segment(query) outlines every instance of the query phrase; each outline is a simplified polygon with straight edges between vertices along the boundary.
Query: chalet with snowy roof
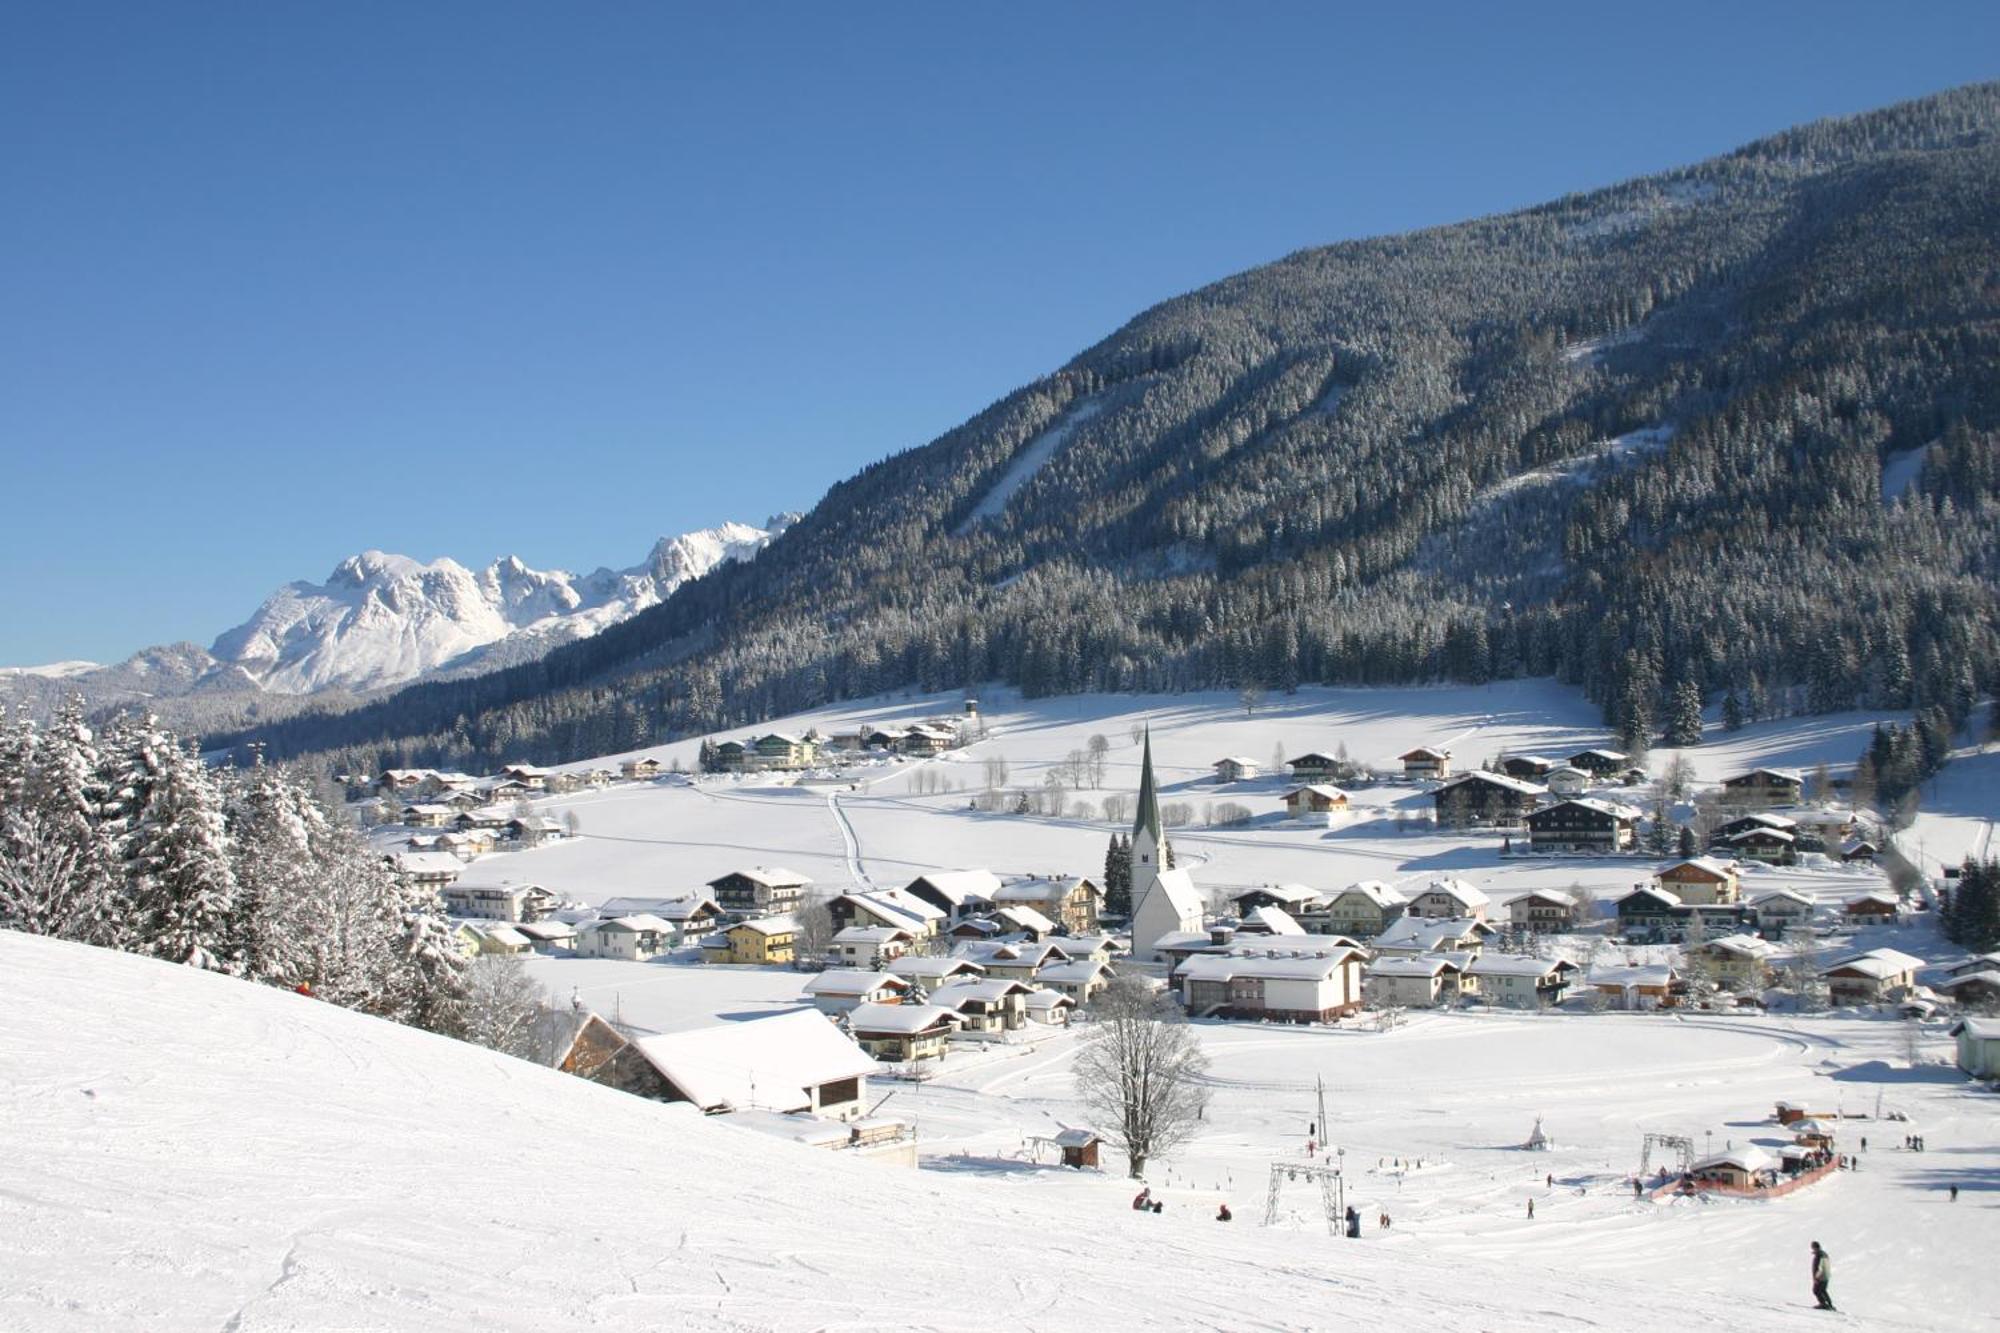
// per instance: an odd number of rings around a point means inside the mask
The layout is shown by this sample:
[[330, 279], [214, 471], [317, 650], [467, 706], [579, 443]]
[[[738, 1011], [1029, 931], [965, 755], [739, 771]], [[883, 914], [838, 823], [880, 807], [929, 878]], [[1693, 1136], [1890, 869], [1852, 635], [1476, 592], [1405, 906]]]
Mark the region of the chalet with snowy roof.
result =
[[1849, 898], [1842, 903], [1842, 914], [1850, 922], [1856, 924], [1893, 924], [1901, 915], [1902, 905], [1898, 895], [1886, 889], [1877, 889]]
[[1340, 760], [1333, 756], [1318, 752], [1307, 752], [1285, 761], [1294, 782], [1304, 784], [1323, 782], [1335, 778], [1342, 765]]
[[1931, 983], [1931, 989], [1961, 1006], [1989, 1007], [2000, 1003], [2000, 968], [1988, 967], [1982, 970], [1956, 974], [1946, 979]]
[[454, 827], [463, 832], [477, 831], [497, 835], [505, 831], [510, 820], [510, 815], [492, 808], [458, 812], [453, 821]]
[[779, 867], [758, 867], [749, 871], [734, 871], [707, 883], [714, 899], [726, 913], [742, 915], [774, 915], [798, 910], [812, 881], [804, 876]]
[[1614, 777], [1630, 767], [1630, 756], [1623, 752], [1605, 748], [1591, 748], [1576, 752], [1567, 757], [1567, 765], [1600, 779]]
[[640, 913], [649, 914], [667, 923], [672, 933], [672, 943], [678, 945], [715, 929], [726, 915], [715, 899], [702, 895], [683, 895], [671, 898], [622, 896], [609, 899], [599, 908], [601, 915], [609, 917]]
[[900, 1004], [908, 997], [912, 988], [908, 981], [892, 973], [864, 969], [836, 968], [817, 974], [804, 987], [804, 996], [822, 1013], [835, 1016], [847, 1013], [861, 1004]]
[[1684, 919], [1678, 910], [1682, 905], [1677, 895], [1668, 890], [1643, 884], [1616, 900], [1614, 909], [1620, 935], [1628, 939], [1664, 939], [1675, 933]]
[[851, 926], [836, 932], [831, 939], [828, 960], [844, 967], [872, 968], [888, 964], [910, 951], [916, 939], [909, 931], [887, 926]]
[[1404, 915], [1408, 906], [1407, 898], [1400, 890], [1382, 881], [1360, 881], [1333, 893], [1322, 907], [1301, 909], [1297, 914], [1307, 929], [1315, 933], [1344, 935], [1365, 939], [1375, 936]]
[[1542, 780], [1551, 794], [1559, 798], [1571, 798], [1585, 795], [1593, 784], [1592, 776], [1584, 770], [1565, 764], [1551, 770]]
[[867, 1105], [866, 1079], [876, 1066], [868, 1054], [822, 1015], [812, 1010], [799, 1011], [689, 1031], [638, 1038], [633, 1044], [659, 1073], [669, 1090], [667, 1100], [688, 1102], [711, 1114], [757, 1109], [808, 1114], [849, 1121], [862, 1115]]
[[528, 939], [537, 954], [550, 955], [573, 949], [576, 930], [568, 921], [546, 920], [515, 922], [513, 928]]
[[738, 773], [747, 771], [753, 765], [754, 751], [748, 742], [730, 739], [715, 743], [707, 749], [704, 765], [708, 770], [723, 773]]
[[429, 888], [441, 892], [455, 882], [465, 870], [465, 864], [450, 853], [431, 851], [394, 853], [384, 858], [393, 873], [404, 885], [417, 888]]
[[1056, 990], [1045, 987], [1038, 987], [1027, 997], [1026, 1006], [1031, 1021], [1049, 1026], [1067, 1026], [1078, 1004], [1077, 1000]]
[[458, 927], [455, 936], [463, 953], [469, 957], [484, 955], [521, 955], [531, 952], [532, 946], [528, 938], [520, 934], [510, 926], [494, 922], [465, 922]]
[[1263, 905], [1254, 908], [1242, 918], [1237, 927], [1236, 934], [1239, 939], [1250, 936], [1305, 936], [1309, 934], [1298, 921], [1283, 909], [1272, 905]]
[[1279, 907], [1294, 914], [1301, 914], [1312, 910], [1319, 904], [1320, 896], [1318, 891], [1301, 884], [1289, 883], [1274, 885], [1264, 885], [1245, 890], [1233, 896], [1231, 901], [1238, 915], [1243, 917], [1258, 907], [1267, 906]]
[[1450, 959], [1434, 954], [1380, 956], [1366, 967], [1364, 985], [1368, 1001], [1374, 1007], [1430, 1008], [1457, 999], [1464, 989], [1464, 966]]
[[1192, 1014], [1278, 1022], [1329, 1022], [1360, 1008], [1363, 956], [1354, 948], [1322, 946], [1252, 950], [1234, 949], [1227, 953], [1190, 956], [1173, 971], [1186, 1008]]
[[1537, 782], [1544, 782], [1547, 776], [1559, 766], [1559, 761], [1532, 754], [1507, 754], [1500, 757], [1497, 762], [1498, 771], [1510, 777]]
[[489, 885], [458, 882], [440, 891], [447, 911], [453, 915], [505, 922], [537, 921], [547, 917], [556, 907], [556, 896], [544, 887], [533, 884]]
[[1731, 835], [1724, 840], [1724, 845], [1739, 858], [1771, 864], [1786, 864], [1795, 860], [1798, 839], [1793, 833], [1760, 825]]
[[943, 934], [955, 943], [961, 942], [975, 942], [996, 940], [1007, 933], [998, 922], [988, 917], [968, 917], [955, 924]]
[[946, 921], [946, 912], [904, 890], [892, 889], [838, 895], [827, 903], [829, 914], [837, 930], [855, 926], [885, 926], [908, 931], [918, 941], [933, 938], [940, 933]]
[[1772, 943], [1753, 935], [1733, 934], [1705, 941], [1689, 948], [1690, 955], [1701, 959], [1720, 988], [1727, 991], [1740, 992], [1760, 991], [1771, 983], [1773, 975], [1773, 960], [1779, 951]]
[[1044, 964], [1034, 975], [1033, 981], [1035, 985], [1050, 989], [1081, 1003], [1086, 1003], [1107, 988], [1114, 974], [1107, 963], [1091, 957], [1077, 957], [1067, 961]]
[[400, 813], [400, 821], [404, 826], [414, 828], [445, 828], [457, 813], [450, 806], [442, 804], [411, 804], [403, 807]]
[[1122, 946], [1116, 937], [1102, 932], [1084, 935], [1073, 935], [1062, 937], [1061, 943], [1064, 950], [1072, 959], [1111, 962], [1115, 953], [1122, 951]]
[[1575, 896], [1564, 890], [1537, 889], [1510, 899], [1505, 904], [1509, 921], [1519, 928], [1542, 933], [1560, 933], [1574, 929], [1578, 918], [1578, 904]]
[[748, 766], [759, 771], [791, 771], [810, 767], [818, 761], [817, 744], [805, 737], [783, 732], [771, 732], [754, 738], [748, 743], [745, 761]]
[[1491, 899], [1483, 890], [1462, 879], [1445, 877], [1432, 880], [1410, 894], [1407, 917], [1433, 919], [1472, 918], [1485, 921], [1489, 915]]
[[1031, 909], [1068, 930], [1084, 934], [1097, 928], [1103, 897], [1103, 891], [1088, 878], [1049, 876], [1015, 878], [1004, 881], [993, 893], [992, 902], [997, 909], [1022, 908]]
[[628, 961], [643, 961], [667, 952], [675, 944], [676, 930], [665, 920], [647, 913], [634, 913], [613, 918], [602, 918], [584, 923], [577, 928], [574, 947], [578, 956], [622, 959]]
[[1532, 849], [1538, 851], [1567, 852], [1619, 852], [1629, 849], [1635, 841], [1638, 813], [1628, 807], [1598, 798], [1583, 797], [1565, 800], [1526, 815]]
[[622, 1032], [595, 1013], [585, 1013], [574, 1024], [574, 1030], [554, 1066], [560, 1071], [634, 1095], [660, 1100], [671, 1100], [672, 1089]]
[[659, 759], [649, 756], [641, 756], [623, 761], [620, 766], [620, 775], [629, 780], [650, 780], [656, 778], [665, 771], [665, 767]]
[[1958, 1068], [1970, 1077], [1984, 1079], [2000, 1078], [2000, 1018], [1980, 1017], [1965, 1017], [1957, 1020], [1948, 1031], [1956, 1040], [1956, 1063]]
[[523, 848], [531, 848], [562, 839], [564, 829], [556, 819], [544, 816], [531, 816], [509, 820], [507, 827], [507, 836]]
[[1766, 1188], [1776, 1183], [1779, 1171], [1779, 1160], [1760, 1147], [1749, 1145], [1701, 1157], [1690, 1165], [1688, 1175], [1695, 1186], [1744, 1191]]
[[712, 948], [711, 943], [717, 936], [703, 940], [704, 962], [737, 965], [789, 964], [794, 960], [798, 931], [797, 923], [789, 914], [751, 919], [733, 924], [719, 933], [724, 947]]
[[988, 944], [968, 943], [956, 946], [954, 954], [978, 964], [988, 978], [1021, 981], [1035, 980], [1039, 972], [1050, 965], [1070, 961], [1070, 956], [1055, 939], [1036, 942], [1022, 941], [1002, 941]]
[[429, 769], [388, 769], [383, 772], [377, 782], [377, 790], [384, 797], [408, 799], [412, 797], [433, 793], [437, 790], [436, 772]]
[[1677, 1006], [1687, 987], [1677, 969], [1667, 964], [1594, 966], [1585, 980], [1586, 986], [1612, 1002], [1615, 1007], [1627, 1010], [1646, 1010]]
[[512, 804], [517, 802], [529, 800], [540, 793], [540, 788], [531, 786], [519, 780], [510, 778], [499, 781], [484, 789], [488, 805]]
[[441, 796], [437, 803], [448, 807], [456, 814], [478, 809], [487, 804], [485, 794], [476, 788], [453, 790]]
[[1803, 775], [1797, 770], [1759, 767], [1722, 781], [1723, 798], [1728, 803], [1741, 806], [1768, 806], [1796, 804], [1803, 799], [1805, 782]]
[[1432, 793], [1438, 825], [1442, 828], [1517, 828], [1546, 794], [1545, 788], [1531, 782], [1476, 769], [1446, 783]]
[[1735, 865], [1709, 857], [1694, 857], [1675, 860], [1662, 867], [1655, 875], [1659, 885], [1674, 893], [1682, 903], [1733, 904], [1740, 899], [1740, 879]]
[[1477, 953], [1498, 932], [1482, 918], [1458, 917], [1438, 919], [1404, 916], [1389, 926], [1370, 943], [1376, 956], [1405, 956], [1452, 951]]
[[1749, 909], [1760, 933], [1767, 939], [1779, 939], [1794, 929], [1810, 925], [1815, 911], [1815, 900], [1797, 890], [1786, 888], [1761, 894], [1750, 902]]
[[1989, 970], [2000, 970], [2000, 951], [1996, 951], [1969, 957], [1946, 966], [1944, 970], [1948, 976], [1954, 977]]
[[1578, 970], [1574, 964], [1562, 959], [1552, 960], [1512, 955], [1481, 954], [1466, 964], [1465, 974], [1476, 982], [1479, 995], [1489, 1003], [1506, 1007], [1530, 1009], [1555, 1006], [1561, 1002], [1572, 977]]
[[1840, 843], [1837, 852], [1840, 860], [1846, 863], [1872, 863], [1881, 852], [1881, 845], [1873, 839], [1862, 837], [1852, 837]]
[[1407, 780], [1440, 780], [1449, 775], [1451, 767], [1451, 755], [1448, 750], [1432, 747], [1418, 747], [1399, 756]]
[[1252, 759], [1240, 756], [1230, 756], [1215, 761], [1213, 765], [1217, 782], [1226, 784], [1256, 778], [1259, 774], [1259, 765]]
[[1282, 799], [1289, 817], [1296, 819], [1327, 815], [1347, 811], [1350, 807], [1350, 795], [1341, 789], [1327, 784], [1316, 783], [1297, 786], [1285, 792]]
[[849, 1011], [848, 1030], [856, 1044], [878, 1062], [911, 1062], [942, 1058], [961, 1021], [953, 1010], [931, 1003], [904, 1003], [896, 1005], [862, 1004]]
[[934, 756], [958, 747], [961, 743], [961, 733], [955, 726], [937, 722], [918, 723], [908, 728], [898, 745], [900, 753], [920, 757]]
[[988, 978], [949, 983], [932, 992], [929, 1002], [956, 1015], [960, 1032], [995, 1034], [1023, 1029], [1028, 1021], [1026, 1001], [1035, 988], [1025, 982]]
[[1884, 948], [1869, 951], [1843, 960], [1823, 970], [1820, 975], [1827, 983], [1830, 999], [1834, 1005], [1862, 1005], [1877, 1004], [1899, 999], [1915, 987], [1917, 971], [1923, 966], [1922, 960], [1896, 950]]
[[904, 892], [940, 910], [950, 920], [955, 921], [990, 909], [1001, 886], [1000, 877], [986, 869], [965, 869], [927, 873], [917, 877], [904, 886]]

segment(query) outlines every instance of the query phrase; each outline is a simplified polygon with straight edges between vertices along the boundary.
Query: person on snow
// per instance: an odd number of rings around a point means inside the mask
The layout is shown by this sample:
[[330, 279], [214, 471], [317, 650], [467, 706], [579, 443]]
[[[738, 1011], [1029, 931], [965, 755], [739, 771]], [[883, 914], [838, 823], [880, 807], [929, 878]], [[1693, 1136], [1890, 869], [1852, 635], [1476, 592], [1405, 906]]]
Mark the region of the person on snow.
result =
[[1534, 1202], [1531, 1197], [1527, 1202], [1526, 1215], [1528, 1220], [1532, 1220], [1534, 1216]]
[[1233, 1220], [1233, 1215], [1226, 1202], [1220, 1205], [1216, 1218], [1217, 1221], [1226, 1222]]
[[1150, 1187], [1145, 1187], [1134, 1199], [1132, 1205], [1134, 1211], [1148, 1211], [1150, 1206]]
[[1812, 1241], [1811, 1246], [1811, 1268], [1812, 1290], [1820, 1309], [1827, 1310], [1835, 1309], [1830, 1297], [1829, 1290], [1831, 1270], [1830, 1255], [1823, 1249], [1818, 1241]]

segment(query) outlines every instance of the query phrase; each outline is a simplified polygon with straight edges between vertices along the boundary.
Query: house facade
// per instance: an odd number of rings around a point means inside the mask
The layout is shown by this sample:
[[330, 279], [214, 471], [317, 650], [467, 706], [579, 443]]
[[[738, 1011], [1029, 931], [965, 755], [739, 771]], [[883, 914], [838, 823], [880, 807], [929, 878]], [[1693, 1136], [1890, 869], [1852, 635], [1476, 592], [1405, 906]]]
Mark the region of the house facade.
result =
[[888, 1062], [911, 1062], [943, 1058], [960, 1021], [954, 1012], [937, 1004], [905, 1004], [890, 1005], [862, 1004], [853, 1009], [848, 1016], [848, 1031], [857, 1045], [874, 1060]]
[[1428, 919], [1471, 918], [1484, 921], [1488, 918], [1491, 902], [1490, 897], [1484, 891], [1464, 880], [1452, 878], [1438, 878], [1430, 881], [1411, 896], [1405, 916]]
[[863, 969], [838, 968], [817, 974], [805, 985], [803, 993], [819, 1012], [831, 1015], [845, 1014], [861, 1004], [900, 1004], [911, 992], [910, 983], [894, 974]]
[[1566, 960], [1549, 960], [1519, 956], [1481, 954], [1466, 965], [1466, 975], [1476, 981], [1478, 993], [1485, 1002], [1505, 1007], [1531, 1009], [1555, 1006], [1560, 1003], [1577, 967]]
[[1240, 756], [1231, 756], [1215, 761], [1213, 765], [1217, 782], [1227, 784], [1259, 777], [1259, 767], [1254, 760]]
[[1532, 782], [1476, 769], [1446, 783], [1432, 793], [1438, 825], [1443, 828], [1516, 828], [1521, 826], [1546, 793], [1544, 788]]
[[771, 915], [793, 912], [803, 905], [805, 893], [812, 883], [809, 878], [782, 868], [758, 867], [752, 870], [731, 872], [707, 883], [714, 900], [726, 913], [737, 915]]
[[1583, 797], [1571, 799], [1534, 811], [1526, 816], [1532, 848], [1537, 851], [1610, 853], [1628, 850], [1634, 844], [1638, 814], [1626, 807], [1598, 799]]
[[1915, 987], [1917, 970], [1923, 966], [1922, 960], [1896, 950], [1887, 948], [1873, 950], [1838, 962], [1822, 971], [1820, 975], [1827, 985], [1830, 1000], [1835, 1005], [1869, 1005], [1900, 999]]
[[1441, 780], [1451, 773], [1451, 755], [1448, 750], [1432, 747], [1418, 747], [1399, 756], [1399, 761], [1403, 766], [1405, 778], [1409, 780]]
[[1363, 957], [1356, 949], [1342, 947], [1256, 950], [1189, 956], [1174, 972], [1189, 1013], [1278, 1022], [1328, 1022], [1357, 1010], [1361, 1004]]
[[886, 926], [852, 926], [836, 932], [831, 939], [828, 961], [842, 967], [870, 969], [889, 964], [909, 951], [915, 939], [908, 931]]
[[1662, 888], [1674, 893], [1681, 902], [1693, 904], [1733, 904], [1740, 900], [1740, 877], [1735, 866], [1710, 857], [1695, 857], [1675, 861], [1658, 870], [1656, 878]]
[[644, 913], [594, 920], [579, 926], [574, 937], [574, 949], [579, 956], [641, 961], [658, 956], [673, 947], [674, 931], [668, 922]]
[[1374, 1007], [1430, 1008], [1456, 999], [1461, 994], [1464, 968], [1453, 960], [1432, 955], [1379, 957], [1367, 967], [1364, 981], [1368, 1002]]
[[1747, 807], [1790, 805], [1799, 803], [1803, 799], [1805, 782], [1802, 774], [1795, 770], [1760, 767], [1724, 780], [1722, 786], [1724, 800], [1730, 804]]
[[789, 915], [751, 919], [730, 926], [718, 937], [725, 942], [721, 949], [711, 949], [708, 941], [703, 941], [704, 961], [740, 965], [787, 964], [794, 960], [798, 925]]
[[1364, 939], [1374, 937], [1405, 914], [1409, 904], [1403, 893], [1387, 883], [1378, 881], [1361, 881], [1346, 887], [1331, 895], [1323, 906], [1299, 913], [1301, 923], [1312, 933], [1344, 935]]
[[1630, 767], [1630, 757], [1626, 753], [1606, 748], [1592, 748], [1579, 751], [1567, 757], [1567, 765], [1601, 779], [1613, 777]]
[[1349, 794], [1336, 787], [1321, 782], [1294, 787], [1287, 791], [1282, 798], [1289, 818], [1297, 819], [1343, 812], [1350, 808]]
[[1517, 927], [1540, 933], [1559, 933], [1574, 929], [1578, 919], [1578, 905], [1574, 896], [1563, 890], [1534, 890], [1509, 900], [1506, 905], [1509, 920]]
[[1004, 881], [994, 892], [992, 902], [996, 908], [1020, 907], [1032, 909], [1074, 933], [1089, 933], [1097, 928], [1103, 897], [1102, 890], [1089, 879], [1080, 877], [1028, 877]]

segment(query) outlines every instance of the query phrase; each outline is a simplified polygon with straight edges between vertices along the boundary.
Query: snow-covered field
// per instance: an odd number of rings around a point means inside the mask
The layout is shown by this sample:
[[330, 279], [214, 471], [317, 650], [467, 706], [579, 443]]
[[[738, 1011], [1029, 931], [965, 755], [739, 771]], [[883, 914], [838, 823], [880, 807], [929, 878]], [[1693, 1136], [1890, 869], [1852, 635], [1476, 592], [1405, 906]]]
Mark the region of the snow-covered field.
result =
[[[0, 1328], [27, 1331], [657, 1328], [1808, 1328], [1823, 1322], [1806, 1307], [1805, 1242], [1820, 1238], [1836, 1256], [1835, 1296], [1867, 1328], [1989, 1327], [2000, 1296], [1991, 1255], [2000, 1182], [1991, 1099], [1943, 1068], [1903, 1069], [1893, 1024], [1839, 1019], [1713, 1025], [1654, 1018], [1422, 1018], [1390, 1033], [1203, 1026], [1217, 1088], [1207, 1133], [1155, 1175], [1166, 1213], [1136, 1215], [1121, 1177], [1030, 1163], [1022, 1137], [1077, 1115], [1067, 1070], [1073, 1036], [965, 1062], [888, 1102], [930, 1140], [922, 1171], [846, 1161], [292, 995], [141, 959], [0, 932], [0, 1105], [13, 1151], [0, 1156]], [[1641, 1205], [1624, 1186], [1646, 1128], [1745, 1142], [1770, 1137], [1769, 1104], [1780, 1096], [1872, 1113], [1878, 1101], [1910, 1122], [1850, 1122], [1841, 1146], [1871, 1136], [1864, 1166], [1781, 1201]], [[1270, 1161], [1302, 1159], [1315, 1074], [1327, 1079], [1329, 1117], [1369, 1225], [1359, 1242], [1329, 1238], [1306, 1186], [1284, 1192], [1277, 1227], [1259, 1226]], [[1539, 1113], [1559, 1147], [1542, 1155], [1516, 1150]], [[1929, 1135], [1928, 1154], [1898, 1147], [1912, 1129]], [[1238, 1220], [1210, 1220], [1224, 1198]]]

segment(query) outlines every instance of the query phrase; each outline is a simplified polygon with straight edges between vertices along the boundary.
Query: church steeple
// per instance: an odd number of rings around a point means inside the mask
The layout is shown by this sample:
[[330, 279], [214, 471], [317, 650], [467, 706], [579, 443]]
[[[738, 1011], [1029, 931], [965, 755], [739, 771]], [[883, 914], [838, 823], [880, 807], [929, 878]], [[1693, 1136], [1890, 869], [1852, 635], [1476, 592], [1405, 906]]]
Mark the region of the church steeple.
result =
[[1150, 726], [1145, 730], [1141, 781], [1137, 801], [1134, 835], [1149, 834], [1152, 843], [1156, 848], [1162, 840], [1162, 825], [1157, 798], [1157, 790], [1150, 750]]

